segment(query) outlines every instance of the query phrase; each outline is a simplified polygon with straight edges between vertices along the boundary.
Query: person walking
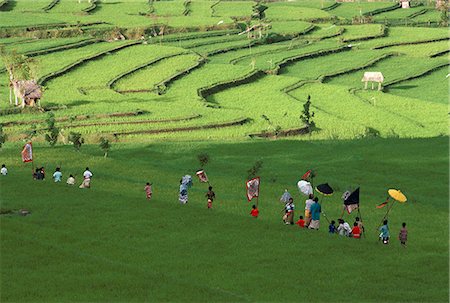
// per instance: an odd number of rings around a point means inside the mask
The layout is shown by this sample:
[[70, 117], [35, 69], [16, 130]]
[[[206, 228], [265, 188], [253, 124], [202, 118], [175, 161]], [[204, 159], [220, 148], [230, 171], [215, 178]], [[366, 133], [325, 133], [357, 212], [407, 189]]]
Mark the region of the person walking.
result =
[[402, 223], [402, 228], [400, 230], [399, 234], [399, 238], [400, 242], [403, 247], [406, 247], [407, 238], [408, 232], [406, 226], [406, 222]]
[[305, 217], [305, 227], [308, 227], [311, 221], [311, 213], [310, 208], [311, 210], [311, 205], [314, 204], [313, 198], [315, 197], [311, 194], [310, 194], [308, 199], [305, 202], [305, 213], [304, 211]]
[[1, 170], [0, 171], [1, 175], [6, 176], [8, 173], [8, 171], [5, 164], [2, 164]]
[[387, 244], [386, 245], [389, 243], [390, 233], [389, 234], [388, 220], [384, 220], [383, 222], [383, 226], [381, 226], [379, 230], [380, 232], [380, 239], [382, 240], [383, 244]]
[[86, 167], [86, 169], [83, 174], [83, 179], [84, 177], [82, 184], [78, 187], [81, 188], [90, 188], [90, 182], [93, 175], [91, 171], [90, 172], [89, 167]]
[[311, 206], [310, 210], [311, 212], [311, 221], [308, 228], [318, 230], [320, 226], [320, 220], [321, 206], [318, 202], [318, 198], [316, 196], [313, 200], [314, 202]]

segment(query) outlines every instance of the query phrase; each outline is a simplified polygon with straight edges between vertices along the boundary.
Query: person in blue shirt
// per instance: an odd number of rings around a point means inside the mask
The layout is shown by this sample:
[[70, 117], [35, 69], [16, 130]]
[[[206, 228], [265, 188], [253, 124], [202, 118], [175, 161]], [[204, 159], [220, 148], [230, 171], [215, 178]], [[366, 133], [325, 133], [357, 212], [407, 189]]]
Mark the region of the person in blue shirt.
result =
[[335, 224], [336, 223], [333, 219], [329, 225], [329, 233], [331, 234], [335, 234], [337, 232]]
[[311, 221], [309, 227], [309, 229], [313, 229], [318, 230], [320, 225], [320, 220], [321, 206], [318, 202], [318, 198], [316, 196], [313, 200], [314, 202], [311, 206], [310, 210], [311, 212]]
[[390, 233], [389, 234], [388, 220], [384, 220], [383, 225], [384, 226], [381, 226], [379, 230], [380, 230], [380, 238], [383, 242], [383, 244], [387, 244], [389, 243]]
[[62, 178], [62, 174], [59, 167], [57, 167], [53, 175], [54, 182], [61, 182]]

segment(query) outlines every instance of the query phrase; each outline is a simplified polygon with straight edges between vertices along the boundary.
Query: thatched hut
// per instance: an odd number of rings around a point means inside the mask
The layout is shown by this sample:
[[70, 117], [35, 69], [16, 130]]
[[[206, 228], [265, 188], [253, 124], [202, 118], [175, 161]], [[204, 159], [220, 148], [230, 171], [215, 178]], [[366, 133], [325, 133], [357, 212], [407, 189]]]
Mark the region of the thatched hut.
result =
[[42, 91], [40, 87], [35, 80], [14, 80], [12, 82], [14, 90], [15, 95], [22, 100], [21, 107], [30, 106], [36, 106], [41, 98], [42, 96]]
[[365, 87], [363, 88], [367, 89], [368, 83], [368, 82], [372, 82], [372, 89], [374, 89], [374, 82], [378, 83], [378, 90], [381, 90], [382, 86], [380, 85], [383, 83], [384, 79], [384, 77], [382, 73], [380, 72], [365, 72], [361, 81], [361, 82], [365, 82]]
[[406, 9], [410, 8], [410, 0], [400, 0], [401, 8]]

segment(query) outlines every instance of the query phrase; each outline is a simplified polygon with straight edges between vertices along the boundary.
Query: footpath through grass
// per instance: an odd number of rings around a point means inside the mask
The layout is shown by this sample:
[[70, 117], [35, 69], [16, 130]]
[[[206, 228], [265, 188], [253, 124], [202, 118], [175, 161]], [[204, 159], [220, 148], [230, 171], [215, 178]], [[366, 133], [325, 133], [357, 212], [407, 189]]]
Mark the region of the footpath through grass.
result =
[[[443, 302], [448, 300], [448, 137], [426, 139], [375, 139], [333, 142], [261, 141], [237, 143], [160, 143], [148, 145], [116, 145], [105, 160], [98, 146], [83, 146], [79, 154], [68, 146], [51, 147], [35, 144], [36, 165], [44, 165], [49, 177], [56, 165], [61, 165], [65, 180], [69, 174], [76, 174], [77, 184], [84, 169], [88, 165], [94, 173], [91, 190], [83, 190], [53, 183], [50, 177], [43, 182], [31, 180], [30, 166], [20, 163], [20, 145], [8, 144], [0, 151], [2, 160], [9, 167], [10, 175], [0, 178], [1, 209], [28, 209], [33, 213], [28, 217], [1, 216], [1, 302], [137, 301], [285, 301], [287, 296], [294, 301], [371, 302]], [[321, 201], [324, 212], [335, 220], [340, 214], [342, 192], [349, 187], [361, 186], [361, 212], [366, 225], [366, 237], [360, 240], [342, 238], [327, 234], [327, 224], [322, 216], [320, 231], [302, 230], [296, 226], [282, 226], [280, 196], [286, 187], [295, 196], [296, 218], [303, 210], [304, 198], [299, 195], [294, 185], [309, 167], [317, 171], [316, 184], [327, 182], [337, 191], [334, 196]], [[193, 175], [198, 166], [195, 155], [206, 151], [212, 158], [206, 169], [217, 195], [212, 210], [207, 210], [204, 195], [207, 186], [196, 181], [189, 193], [189, 204], [181, 206], [177, 201], [180, 176], [188, 173]], [[389, 219], [392, 237], [389, 247], [378, 244], [376, 228], [385, 211], [374, 206], [383, 202], [389, 187], [399, 188], [408, 196], [408, 203], [394, 206]], [[246, 202], [244, 183], [248, 170], [258, 158], [263, 160], [260, 207], [260, 219], [252, 219], [249, 215], [251, 204]], [[402, 248], [396, 238], [402, 222], [407, 222], [409, 231], [408, 249]], [[151, 201], [145, 201], [144, 184], [148, 181], [153, 182], [154, 196]], [[355, 215], [345, 215], [351, 224]]]

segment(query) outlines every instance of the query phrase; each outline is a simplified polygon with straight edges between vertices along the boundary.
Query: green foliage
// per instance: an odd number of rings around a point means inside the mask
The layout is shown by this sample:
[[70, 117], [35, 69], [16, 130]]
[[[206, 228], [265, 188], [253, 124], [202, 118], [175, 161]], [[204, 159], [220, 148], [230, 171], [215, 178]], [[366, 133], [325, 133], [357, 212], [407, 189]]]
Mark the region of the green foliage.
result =
[[449, 26], [448, 25], [449, 18], [448, 13], [448, 3], [444, 3], [444, 5], [441, 5], [440, 10], [440, 26], [445, 27]]
[[197, 155], [197, 158], [199, 162], [200, 166], [200, 168], [204, 168], [209, 162], [210, 161], [210, 157], [209, 157], [208, 153], [201, 153]]
[[[79, 151], [81, 147], [84, 143], [84, 139], [81, 134], [81, 133], [74, 132], [70, 132], [69, 134], [68, 141], [72, 143], [75, 150]], [[105, 152], [105, 156], [106, 158], [106, 153], [108, 152]]]
[[100, 139], [99, 146], [103, 151], [104, 153], [104, 157], [106, 158], [111, 147], [110, 141], [106, 138], [105, 137], [101, 137]]
[[261, 20], [264, 20], [266, 16], [265, 13], [265, 12], [268, 8], [267, 6], [262, 4], [264, 2], [261, 0], [257, 0], [255, 6], [254, 4], [253, 9], [252, 18], [253, 18]]
[[46, 120], [47, 128], [47, 132], [45, 135], [45, 140], [52, 146], [54, 146], [57, 142], [60, 131], [58, 127], [56, 127], [56, 122], [55, 117], [53, 112], [49, 112]]
[[37, 128], [36, 124], [31, 124], [30, 128], [28, 129], [24, 132], [26, 140], [30, 140], [37, 135]]
[[4, 125], [0, 124], [0, 147], [1, 149], [4, 143], [5, 143], [7, 139], [7, 135], [4, 133], [3, 126]]
[[263, 161], [261, 160], [257, 160], [251, 168], [247, 170], [248, 175], [247, 178], [250, 179], [254, 178], [259, 174], [261, 170], [263, 165]]
[[27, 58], [22, 55], [18, 54], [15, 50], [11, 51], [8, 51], [4, 48], [0, 48], [0, 55], [3, 61], [5, 67], [8, 72], [14, 79], [19, 80], [24, 80], [35, 79], [37, 74], [37, 61], [31, 58]]
[[314, 121], [311, 119], [314, 117], [315, 113], [312, 111], [310, 111], [311, 102], [311, 98], [310, 95], [308, 95], [307, 100], [303, 105], [303, 109], [301, 115], [300, 114], [300, 119], [304, 125], [308, 128], [310, 132], [314, 130], [316, 126]]

